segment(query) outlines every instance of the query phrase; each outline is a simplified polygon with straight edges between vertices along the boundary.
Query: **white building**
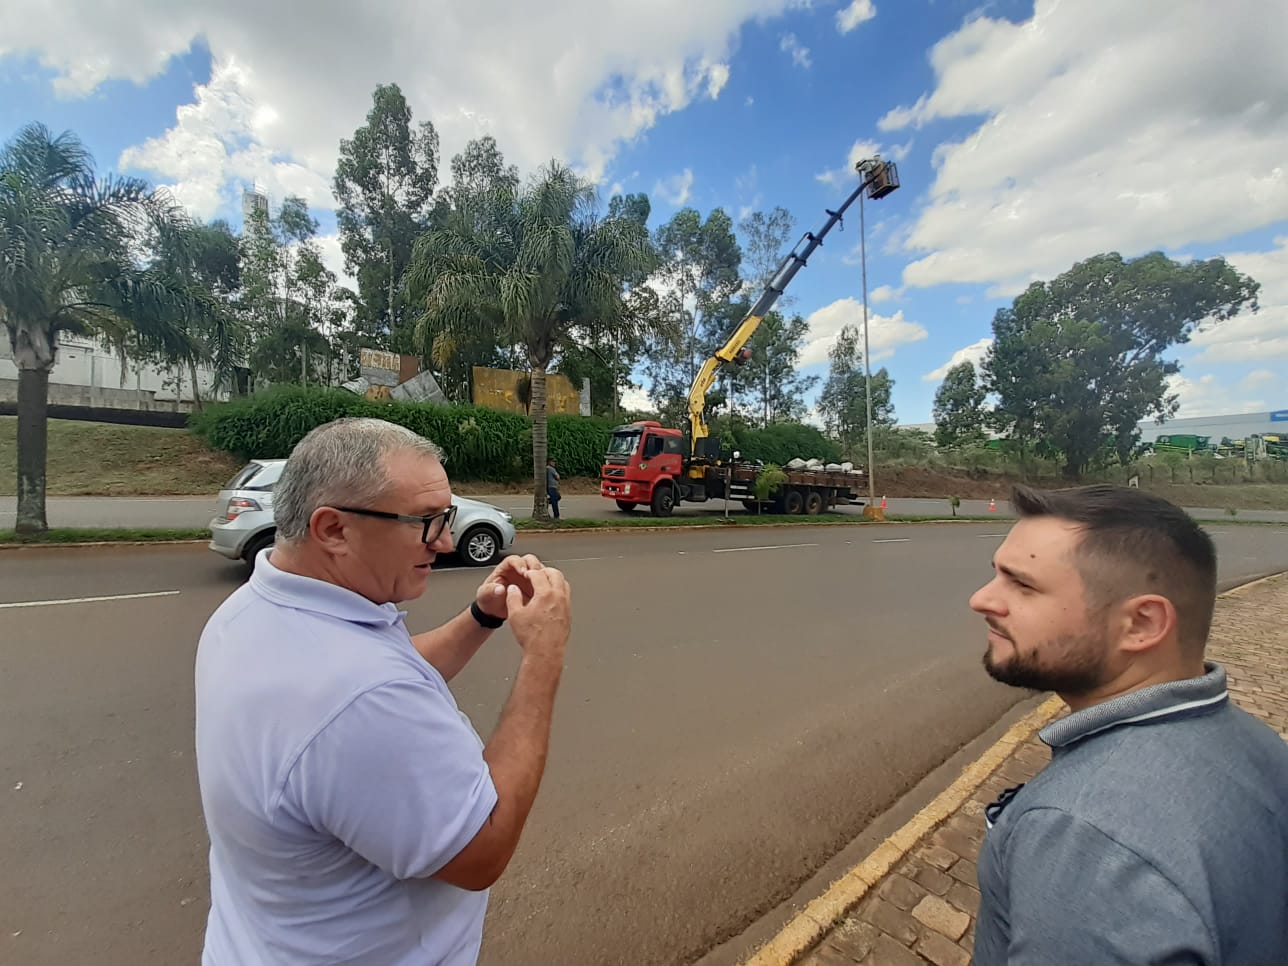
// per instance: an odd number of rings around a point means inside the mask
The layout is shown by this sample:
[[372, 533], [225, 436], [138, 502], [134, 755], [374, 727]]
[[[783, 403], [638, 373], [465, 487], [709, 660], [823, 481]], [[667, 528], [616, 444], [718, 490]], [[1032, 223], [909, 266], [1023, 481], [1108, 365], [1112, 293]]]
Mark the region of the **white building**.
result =
[[[60, 332], [55, 364], [50, 375], [48, 402], [52, 405], [155, 411], [175, 410], [187, 412], [195, 408], [190, 372], [185, 364], [181, 373], [148, 363], [131, 363], [122, 374], [121, 358], [96, 340]], [[18, 375], [7, 333], [0, 329], [0, 402], [17, 402]], [[218, 395], [213, 390], [214, 372], [199, 365], [197, 373], [202, 401], [225, 400], [230, 396], [226, 386]]]
[[1288, 408], [1277, 411], [1171, 419], [1160, 425], [1151, 420], [1139, 423], [1142, 442], [1152, 442], [1161, 435], [1194, 435], [1211, 437], [1212, 444], [1220, 443], [1221, 439], [1227, 437], [1233, 440], [1243, 439], [1253, 434], [1288, 434]]

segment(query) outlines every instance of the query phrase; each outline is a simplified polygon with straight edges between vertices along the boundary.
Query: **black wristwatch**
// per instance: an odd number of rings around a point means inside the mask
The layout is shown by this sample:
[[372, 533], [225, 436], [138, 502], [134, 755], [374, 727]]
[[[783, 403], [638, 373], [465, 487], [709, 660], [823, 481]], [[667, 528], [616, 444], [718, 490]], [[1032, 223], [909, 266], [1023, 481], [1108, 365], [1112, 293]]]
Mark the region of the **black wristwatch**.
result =
[[477, 623], [483, 628], [492, 630], [502, 627], [505, 622], [504, 618], [496, 618], [485, 613], [479, 606], [477, 600], [472, 601], [469, 609], [472, 616]]

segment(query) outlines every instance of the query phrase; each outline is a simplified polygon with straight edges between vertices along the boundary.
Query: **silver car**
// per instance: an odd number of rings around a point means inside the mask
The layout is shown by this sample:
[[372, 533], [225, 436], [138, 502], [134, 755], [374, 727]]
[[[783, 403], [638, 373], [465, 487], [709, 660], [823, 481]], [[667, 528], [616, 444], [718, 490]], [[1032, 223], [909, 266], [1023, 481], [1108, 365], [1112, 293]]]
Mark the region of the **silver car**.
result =
[[[211, 539], [209, 549], [231, 560], [242, 560], [252, 566], [260, 551], [272, 545], [275, 539], [276, 529], [273, 516], [273, 488], [280, 479], [286, 459], [252, 460], [228, 482], [217, 498], [216, 515], [210, 522]], [[492, 505], [456, 496], [453, 502], [459, 508], [452, 526], [453, 545], [464, 563], [480, 567], [494, 565], [515, 540], [516, 532], [511, 514]]]

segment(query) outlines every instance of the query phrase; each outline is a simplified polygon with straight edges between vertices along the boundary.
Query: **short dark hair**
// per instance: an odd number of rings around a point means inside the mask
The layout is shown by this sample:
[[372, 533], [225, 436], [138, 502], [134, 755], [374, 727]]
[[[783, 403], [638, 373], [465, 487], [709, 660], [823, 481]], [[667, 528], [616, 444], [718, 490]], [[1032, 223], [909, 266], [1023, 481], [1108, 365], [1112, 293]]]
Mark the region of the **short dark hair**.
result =
[[1012, 505], [1020, 518], [1051, 517], [1075, 523], [1084, 533], [1077, 553], [1088, 566], [1079, 567], [1094, 604], [1102, 606], [1142, 593], [1156, 593], [1169, 599], [1177, 610], [1180, 642], [1187, 650], [1201, 652], [1209, 635], [1215, 603], [1217, 571], [1216, 552], [1212, 539], [1186, 511], [1162, 498], [1136, 488], [1101, 484], [1047, 492], [1018, 484], [1012, 491]]

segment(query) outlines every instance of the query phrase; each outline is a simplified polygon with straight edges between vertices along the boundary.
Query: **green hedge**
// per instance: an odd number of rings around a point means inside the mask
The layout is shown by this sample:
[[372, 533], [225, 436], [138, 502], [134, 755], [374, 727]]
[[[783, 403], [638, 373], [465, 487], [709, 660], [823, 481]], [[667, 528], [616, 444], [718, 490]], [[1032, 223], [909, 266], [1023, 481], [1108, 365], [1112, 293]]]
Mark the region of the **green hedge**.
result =
[[[403, 425], [440, 445], [447, 455], [450, 472], [455, 479], [505, 481], [529, 478], [531, 471], [531, 429], [528, 417], [469, 405], [439, 405], [366, 400], [346, 391], [284, 387], [260, 395], [211, 407], [190, 417], [189, 428], [212, 447], [244, 458], [285, 458], [304, 435], [314, 427], [344, 416], [371, 416]], [[611, 421], [559, 414], [549, 416], [549, 452], [558, 462], [563, 476], [598, 476], [613, 426]]]

